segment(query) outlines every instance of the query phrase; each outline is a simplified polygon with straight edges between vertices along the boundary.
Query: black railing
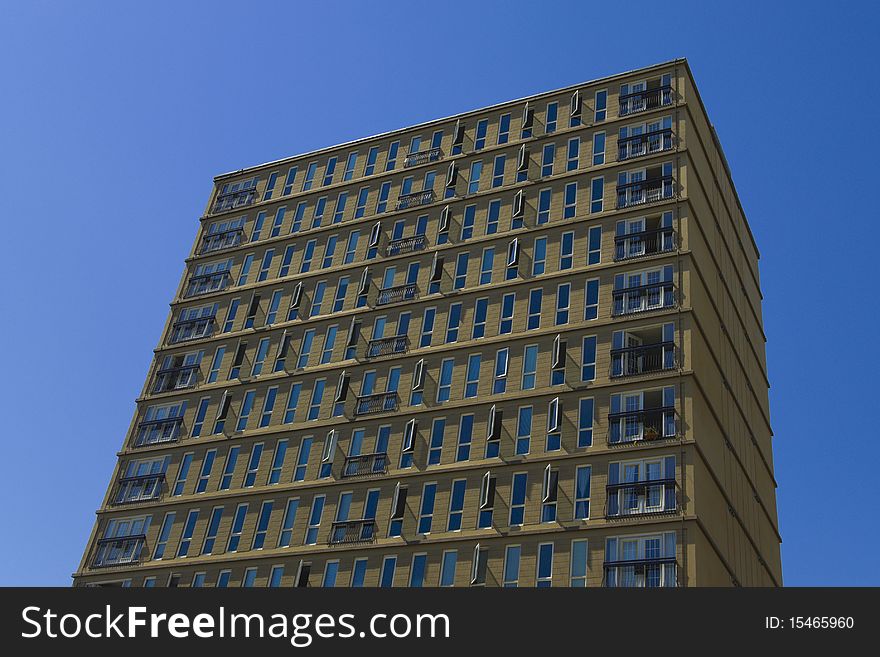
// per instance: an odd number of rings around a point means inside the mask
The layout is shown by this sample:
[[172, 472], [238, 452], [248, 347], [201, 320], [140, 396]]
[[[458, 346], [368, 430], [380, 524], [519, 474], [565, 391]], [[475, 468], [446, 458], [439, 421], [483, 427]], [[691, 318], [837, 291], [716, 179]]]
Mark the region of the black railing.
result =
[[375, 519], [362, 519], [360, 520], [336, 522], [332, 523], [329, 542], [331, 545], [372, 542], [375, 537]]
[[183, 420], [183, 416], [141, 422], [138, 426], [138, 432], [134, 446], [139, 447], [150, 445], [177, 441], [179, 437], [179, 430]]
[[367, 358], [374, 358], [391, 355], [407, 353], [409, 345], [409, 340], [407, 336], [395, 336], [393, 337], [385, 338], [369, 341], [367, 349]]
[[399, 196], [396, 205], [396, 210], [400, 210], [432, 203], [434, 199], [434, 193], [432, 189], [420, 192], [412, 193], [405, 195]]
[[173, 324], [169, 343], [174, 344], [202, 338], [212, 335], [215, 321], [215, 317], [204, 317], [195, 319], [180, 321]]
[[120, 478], [118, 490], [111, 504], [118, 505], [133, 504], [158, 499], [161, 495], [165, 477], [164, 473]]
[[630, 347], [611, 350], [611, 378], [633, 376], [669, 370], [676, 368], [676, 351], [674, 342], [663, 342], [654, 344]]
[[615, 251], [614, 260], [619, 261], [639, 258], [657, 254], [670, 252], [676, 248], [676, 240], [675, 231], [670, 227], [615, 236]]
[[667, 128], [659, 130], [620, 139], [618, 143], [618, 158], [620, 161], [627, 160], [660, 152], [671, 150], [673, 147], [673, 136], [671, 128]]
[[418, 294], [418, 289], [416, 283], [410, 283], [389, 288], [384, 288], [379, 290], [377, 300], [377, 305], [384, 305], [412, 300], [416, 298]]
[[609, 561], [604, 562], [604, 586], [609, 587], [677, 587], [677, 560], [673, 557], [664, 557], [635, 560]]
[[249, 205], [254, 202], [256, 190], [255, 182], [250, 186], [242, 188], [219, 195], [216, 200], [212, 213], [222, 212], [231, 209]]
[[397, 392], [386, 392], [356, 398], [355, 413], [356, 416], [368, 415], [386, 412], [396, 412], [399, 407], [399, 398]]
[[673, 96], [671, 86], [667, 85], [656, 88], [644, 90], [619, 96], [619, 115], [624, 116], [654, 109], [672, 104]]
[[676, 412], [674, 407], [661, 407], [608, 414], [609, 430], [608, 440], [609, 444], [620, 444], [631, 443], [643, 440], [649, 441], [673, 438], [677, 437], [677, 429]]
[[429, 149], [410, 154], [404, 159], [404, 167], [406, 168], [439, 160], [442, 156], [442, 152], [439, 147], [435, 147]]
[[386, 255], [391, 256], [403, 254], [423, 250], [427, 247], [427, 239], [425, 235], [416, 235], [411, 237], [406, 237], [391, 241], [386, 248]]
[[620, 316], [665, 309], [675, 307], [677, 296], [675, 286], [672, 282], [664, 281], [665, 282], [652, 283], [644, 285], [618, 289], [612, 291], [612, 316]]
[[200, 253], [203, 254], [223, 250], [237, 246], [242, 242], [243, 234], [243, 228], [240, 227], [207, 235], [203, 237], [202, 245]]
[[226, 289], [231, 280], [231, 274], [227, 269], [191, 277], [188, 283], [184, 296], [188, 298]]
[[342, 478], [358, 477], [377, 476], [387, 473], [388, 459], [386, 452], [376, 453], [346, 457], [343, 467]]
[[677, 481], [673, 478], [668, 478], [611, 484], [606, 487], [606, 518], [612, 518], [642, 516], [676, 513], [679, 508], [677, 497]]
[[158, 370], [156, 376], [153, 392], [155, 394], [175, 390], [191, 388], [196, 385], [200, 366], [197, 364], [194, 364]]
[[617, 186], [617, 208], [623, 208], [661, 201], [673, 197], [673, 177], [670, 175], [633, 182]]
[[92, 568], [101, 568], [115, 566], [136, 564], [140, 562], [142, 553], [145, 543], [146, 535], [133, 535], [124, 537], [99, 539], [94, 559], [92, 563]]

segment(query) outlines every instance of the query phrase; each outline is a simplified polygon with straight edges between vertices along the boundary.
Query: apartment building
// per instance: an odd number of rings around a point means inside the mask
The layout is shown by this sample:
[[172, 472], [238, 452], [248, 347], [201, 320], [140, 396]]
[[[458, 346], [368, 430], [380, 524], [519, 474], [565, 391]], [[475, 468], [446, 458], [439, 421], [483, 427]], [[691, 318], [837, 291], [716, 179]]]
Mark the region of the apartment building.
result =
[[218, 176], [95, 525], [74, 580], [76, 586], [449, 586], [560, 587], [780, 586], [782, 582], [757, 250], [725, 160], [686, 61], [676, 60]]

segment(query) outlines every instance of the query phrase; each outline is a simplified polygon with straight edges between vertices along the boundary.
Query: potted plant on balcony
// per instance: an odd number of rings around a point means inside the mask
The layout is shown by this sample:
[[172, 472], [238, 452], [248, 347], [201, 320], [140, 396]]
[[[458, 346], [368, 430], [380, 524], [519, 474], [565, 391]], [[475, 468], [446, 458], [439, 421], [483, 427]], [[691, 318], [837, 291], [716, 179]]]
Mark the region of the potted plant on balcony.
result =
[[655, 427], [645, 427], [643, 434], [645, 440], [655, 440], [659, 437], [659, 433]]

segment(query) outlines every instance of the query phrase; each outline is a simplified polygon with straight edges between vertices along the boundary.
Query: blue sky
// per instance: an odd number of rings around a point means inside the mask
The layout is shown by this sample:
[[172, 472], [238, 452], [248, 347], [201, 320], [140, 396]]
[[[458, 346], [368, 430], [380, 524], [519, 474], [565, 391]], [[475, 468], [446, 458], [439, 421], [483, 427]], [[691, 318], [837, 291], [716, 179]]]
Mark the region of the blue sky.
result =
[[544, 2], [243, 2], [189, 3], [4, 2], [0, 24], [0, 183], [4, 244], [0, 267], [5, 312], [0, 407], [4, 416], [0, 585], [67, 585], [82, 552], [129, 422], [215, 174], [676, 57], [687, 56], [730, 164], [762, 256], [761, 262], [785, 581], [789, 585], [880, 584], [874, 548], [878, 541], [878, 444], [877, 359], [877, 175], [871, 164], [880, 151], [875, 43], [880, 23], [875, 3], [771, 3], [668, 3]]

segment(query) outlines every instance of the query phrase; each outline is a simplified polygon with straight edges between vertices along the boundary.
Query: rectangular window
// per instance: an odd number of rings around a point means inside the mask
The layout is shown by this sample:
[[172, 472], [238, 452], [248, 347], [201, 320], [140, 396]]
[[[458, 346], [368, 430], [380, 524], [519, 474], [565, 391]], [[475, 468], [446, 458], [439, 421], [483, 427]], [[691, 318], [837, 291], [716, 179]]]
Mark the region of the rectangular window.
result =
[[277, 209], [270, 234], [270, 237], [275, 237], [279, 236], [286, 212], [286, 206], [282, 206]]
[[423, 534], [427, 534], [431, 531], [437, 487], [437, 483], [426, 483], [423, 488], [418, 527], [418, 533]]
[[567, 148], [566, 171], [572, 171], [577, 170], [579, 166], [580, 138], [578, 137], [574, 137], [568, 140]]
[[469, 239], [473, 236], [473, 232], [475, 221], [476, 209], [476, 205], [469, 205], [465, 207], [462, 220], [461, 235], [461, 242]]
[[379, 151], [379, 146], [370, 148], [368, 154], [364, 172], [363, 176], [370, 176], [374, 174]]
[[291, 387], [285, 411], [284, 420], [284, 424], [291, 424], [295, 419], [296, 409], [298, 405], [301, 388], [301, 383], [293, 383]]
[[460, 303], [450, 304], [447, 319], [446, 343], [452, 343], [457, 342], [459, 335], [459, 330], [462, 313], [462, 304]]
[[191, 433], [192, 437], [196, 437], [200, 436], [205, 418], [210, 402], [210, 398], [204, 398], [200, 400], [194, 422], [192, 431]]
[[428, 465], [435, 465], [441, 462], [442, 449], [444, 440], [444, 436], [446, 423], [445, 418], [435, 418], [432, 424], [431, 435], [428, 458]]
[[397, 562], [397, 556], [386, 556], [383, 560], [380, 578], [380, 587], [387, 588], [393, 587], [395, 573]]
[[536, 582], [537, 588], [551, 587], [552, 581], [553, 553], [554, 547], [553, 543], [541, 543], [538, 547]]
[[512, 333], [512, 327], [515, 304], [515, 293], [508, 293], [503, 296], [499, 326], [499, 335]]
[[512, 526], [520, 526], [524, 524], [527, 489], [527, 473], [515, 473], [512, 480], [510, 506], [510, 519], [509, 524]]
[[385, 212], [387, 208], [387, 204], [390, 193], [391, 185], [390, 180], [382, 183], [377, 197], [376, 214], [380, 214]]
[[590, 213], [599, 213], [603, 211], [604, 187], [604, 177], [592, 178], [591, 185], [591, 200]]
[[207, 528], [201, 552], [202, 555], [208, 555], [212, 554], [224, 511], [224, 507], [214, 507]]
[[480, 298], [475, 301], [472, 335], [472, 339], [476, 339], [484, 337], [488, 311], [489, 299], [487, 298]]
[[469, 257], [469, 252], [458, 253], [456, 261], [456, 269], [453, 286], [453, 289], [461, 289], [466, 286]]
[[187, 518], [185, 522], [183, 531], [176, 556], [179, 558], [186, 557], [188, 553], [192, 538], [199, 515], [199, 509], [193, 509], [188, 512]]
[[577, 188], [577, 182], [572, 182], [567, 184], [566, 183], [564, 194], [565, 203], [564, 205], [563, 218], [566, 219], [574, 218], [576, 214]]
[[245, 392], [238, 420], [236, 426], [236, 431], [243, 431], [246, 429], [250, 413], [252, 411], [256, 390], [250, 390]]
[[607, 90], [600, 90], [595, 93], [595, 99], [594, 122], [600, 122], [606, 120], [607, 102]]
[[436, 314], [436, 308], [426, 308], [423, 314], [422, 325], [420, 337], [420, 347], [427, 347], [431, 345], [432, 340], [432, 336]]
[[590, 503], [590, 494], [591, 466], [585, 465], [583, 466], [578, 466], [576, 470], [574, 504], [574, 520], [585, 520], [589, 519]]
[[281, 439], [276, 444], [274, 456], [268, 479], [268, 483], [270, 485], [279, 483], [282, 469], [284, 464], [288, 443], [288, 439]]
[[320, 527], [325, 501], [325, 495], [318, 495], [313, 498], [308, 525], [304, 542], [305, 545], [313, 545], [317, 544], [318, 534]]
[[555, 325], [559, 326], [567, 324], [569, 320], [570, 297], [571, 287], [571, 283], [564, 283], [557, 286]]
[[535, 238], [533, 250], [532, 271], [532, 276], [538, 276], [545, 273], [547, 248], [547, 238], [545, 237]]
[[547, 104], [545, 118], [545, 133], [550, 134], [556, 131], [557, 127], [558, 113], [558, 102], [552, 102]]
[[482, 478], [481, 483], [479, 503], [478, 528], [491, 528], [492, 524], [496, 483], [496, 478], [492, 476], [489, 472], [486, 472]]
[[596, 347], [597, 341], [596, 336], [587, 336], [583, 338], [582, 347], [582, 357], [581, 380], [585, 382], [595, 380], [596, 370]]
[[240, 543], [241, 536], [245, 520], [248, 510], [248, 503], [239, 504], [234, 515], [226, 552], [236, 552]]
[[241, 268], [238, 280], [238, 286], [242, 286], [247, 284], [248, 277], [250, 269], [252, 265], [254, 258], [253, 254], [246, 255]]
[[455, 583], [455, 578], [457, 562], [457, 550], [448, 550], [443, 552], [441, 564], [441, 568], [439, 584], [442, 587], [453, 587]]
[[262, 443], [258, 443], [253, 446], [244, 480], [243, 487], [248, 488], [254, 486], [260, 463], [264, 445]]
[[[202, 467], [195, 491], [197, 493], [202, 493], [206, 491], [207, 487], [216, 457], [216, 450], [213, 449], [206, 452], [202, 463]], [[186, 465], [188, 470], [189, 465], [187, 461]], [[190, 453], [188, 456], [192, 456]]]
[[593, 134], [593, 139], [592, 162], [594, 166], [605, 164], [605, 132], [598, 132]]
[[343, 176], [343, 181], [347, 181], [352, 179], [354, 174], [355, 169], [358, 156], [358, 152], [353, 152], [348, 155]]
[[601, 260], [601, 226], [594, 226], [589, 229], [588, 236], [588, 241], [587, 264], [590, 265], [599, 264]]
[[447, 531], [460, 531], [462, 524], [462, 517], [464, 506], [466, 486], [466, 479], [453, 480], [450, 496], [450, 507]]
[[521, 555], [521, 546], [517, 545], [506, 546], [505, 555], [502, 586], [506, 588], [514, 588], [518, 587], [519, 576]]
[[270, 521], [273, 505], [273, 500], [263, 502], [258, 518], [253, 541], [252, 549], [257, 550], [263, 548]]
[[493, 388], [493, 394], [501, 394], [506, 392], [509, 358], [509, 348], [504, 347], [496, 352]]
[[488, 119], [483, 119], [478, 121], [475, 132], [474, 145], [474, 150], [479, 150], [484, 149], [488, 127]]
[[566, 232], [561, 235], [560, 242], [560, 250], [559, 269], [564, 270], [572, 268], [573, 264], [574, 238], [574, 232]]
[[501, 187], [504, 183], [504, 177], [506, 156], [502, 154], [495, 157], [493, 167], [492, 188]]
[[593, 435], [594, 407], [594, 400], [591, 398], [584, 398], [579, 401], [578, 434], [578, 438], [577, 447], [588, 447], [592, 445]]
[[307, 418], [309, 421], [318, 419], [322, 399], [326, 382], [323, 378], [319, 380], [315, 381], [312, 392], [309, 407]]
[[292, 534], [295, 523], [299, 502], [298, 498], [288, 499], [279, 535], [278, 547], [290, 547], [292, 540]]
[[574, 588], [586, 588], [588, 555], [588, 541], [584, 539], [582, 540], [573, 540], [571, 546], [570, 582], [570, 586]]
[[595, 320], [598, 316], [599, 292], [599, 279], [589, 279], [585, 285], [585, 320]]
[[481, 261], [481, 266], [479, 284], [482, 285], [487, 285], [492, 283], [492, 274], [494, 266], [494, 260], [495, 252], [494, 247], [489, 247], [483, 250]]
[[450, 400], [451, 387], [454, 365], [454, 358], [448, 358], [441, 362], [440, 374], [438, 384], [437, 401], [438, 403]]
[[529, 453], [532, 428], [533, 409], [530, 405], [525, 407], [520, 407], [518, 411], [517, 432], [515, 450], [517, 455], [524, 455]]
[[414, 554], [411, 566], [410, 573], [409, 588], [420, 588], [424, 586], [425, 573], [427, 568], [427, 554]]
[[298, 203], [295, 212], [291, 227], [291, 234], [297, 233], [301, 231], [303, 221], [307, 207], [307, 201], [303, 201]]
[[461, 415], [459, 427], [458, 443], [456, 455], [456, 461], [460, 462], [469, 460], [473, 433], [474, 415]]
[[184, 455], [179, 466], [177, 478], [173, 489], [172, 496], [179, 496], [183, 494], [189, 470], [191, 466], [194, 454], [190, 452]]
[[468, 361], [464, 393], [464, 398], [475, 398], [478, 392], [481, 362], [481, 355], [478, 353], [469, 356]]
[[510, 123], [511, 116], [509, 113], [501, 115], [499, 119], [498, 130], [497, 144], [500, 145], [508, 143], [509, 139]]
[[297, 167], [295, 166], [289, 169], [285, 180], [285, 184], [282, 192], [284, 196], [286, 196], [292, 193], [293, 185], [294, 185], [297, 172]]
[[536, 224], [541, 225], [548, 223], [551, 217], [552, 191], [549, 187], [539, 191], [538, 196], [537, 213]]
[[317, 162], [312, 162], [308, 164], [306, 173], [301, 191], [307, 191], [311, 189], [313, 184], [317, 169]]
[[542, 503], [541, 522], [555, 522], [556, 518], [558, 493], [558, 470], [553, 470], [549, 464], [548, 464], [544, 471], [542, 486]]
[[527, 323], [527, 330], [533, 330], [540, 328], [541, 313], [543, 294], [543, 288], [536, 288], [529, 291], [529, 299]]
[[277, 319], [277, 314], [283, 293], [283, 290], [274, 290], [271, 298], [266, 318], [266, 325], [271, 325], [275, 323]]
[[553, 176], [553, 168], [555, 157], [555, 144], [549, 143], [544, 145], [542, 152], [542, 157], [541, 178]]
[[530, 390], [535, 388], [536, 382], [536, 377], [538, 350], [538, 345], [529, 345], [524, 348], [523, 360], [521, 390]]
[[231, 486], [232, 478], [234, 474], [236, 466], [238, 455], [240, 451], [240, 447], [236, 446], [232, 446], [228, 451], [225, 465], [222, 477], [217, 490], [228, 490]]
[[493, 200], [489, 202], [486, 221], [486, 234], [489, 235], [497, 233], [500, 213], [501, 201], [499, 200]]
[[478, 192], [479, 190], [480, 179], [483, 165], [482, 161], [477, 160], [471, 163], [468, 187], [468, 194], [473, 194]]
[[334, 174], [337, 162], [337, 158], [335, 156], [329, 158], [326, 166], [322, 186], [327, 186], [332, 184]]
[[313, 437], [304, 437], [301, 443], [297, 459], [297, 463], [295, 468], [293, 480], [296, 481], [304, 481], [310, 453], [313, 441]]

